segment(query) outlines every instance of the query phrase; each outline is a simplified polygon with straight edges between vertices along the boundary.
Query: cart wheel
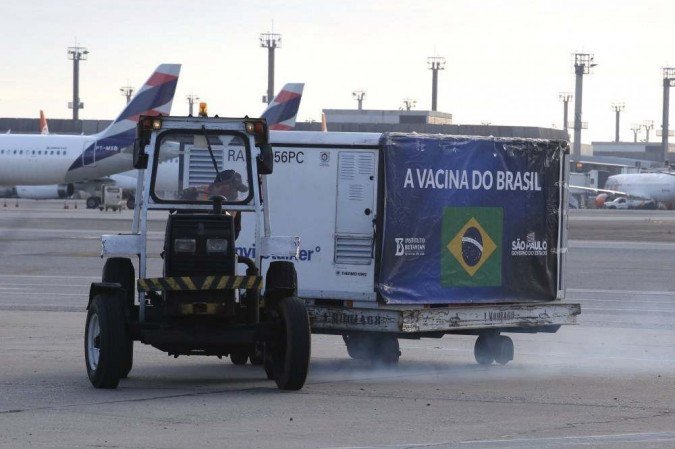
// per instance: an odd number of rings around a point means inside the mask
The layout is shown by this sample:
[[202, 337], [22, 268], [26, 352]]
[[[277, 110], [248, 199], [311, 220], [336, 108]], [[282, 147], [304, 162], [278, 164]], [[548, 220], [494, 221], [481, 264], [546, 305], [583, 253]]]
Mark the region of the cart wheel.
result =
[[122, 310], [115, 297], [107, 294], [100, 294], [94, 297], [87, 314], [84, 344], [87, 373], [90, 381], [94, 387], [111, 389], [116, 388], [122, 375], [127, 350], [126, 345], [127, 338]]
[[373, 343], [374, 343], [371, 347], [371, 359], [374, 364], [387, 365], [397, 365], [401, 354], [398, 340], [396, 336], [387, 334], [383, 335], [380, 335], [374, 338]]
[[513, 360], [514, 354], [514, 346], [513, 342], [511, 338], [506, 336], [501, 335], [496, 337], [494, 343], [493, 347], [494, 357], [496, 362], [501, 365], [506, 365], [509, 361]]
[[[129, 258], [122, 258], [116, 257], [107, 259], [103, 269], [102, 276], [103, 282], [119, 283], [126, 293], [125, 302], [124, 306], [130, 311], [134, 304], [135, 288], [134, 282], [135, 278], [135, 271], [132, 263]], [[128, 338], [126, 345], [126, 351], [124, 359], [124, 367], [121, 377], [126, 379], [133, 366], [133, 348], [134, 344], [132, 339]]]
[[343, 334], [343, 339], [345, 342], [349, 356], [354, 359], [369, 361], [375, 364], [394, 365], [398, 363], [401, 354], [398, 340], [395, 335], [367, 333], [365, 334], [359, 333], [352, 334]]
[[491, 365], [494, 360], [494, 355], [490, 344], [489, 337], [485, 335], [480, 335], [477, 339], [475, 343], [474, 350], [474, 355], [477, 362], [481, 365]]
[[93, 196], [90, 197], [86, 199], [86, 208], [89, 209], [95, 209], [99, 207], [100, 201], [99, 197]]
[[287, 297], [280, 300], [278, 307], [280, 326], [278, 337], [270, 344], [272, 371], [278, 388], [284, 390], [300, 390], [304, 384], [307, 376], [311, 351], [311, 333], [308, 315], [303, 301], [296, 297]]
[[271, 350], [265, 348], [263, 352], [263, 366], [268, 380], [275, 380], [274, 369], [274, 361]]
[[342, 336], [346, 346], [347, 352], [350, 358], [357, 360], [368, 360], [368, 353], [367, 349], [363, 343], [358, 337], [351, 334], [343, 334]]
[[232, 351], [230, 354], [230, 358], [233, 364], [238, 365], [245, 365], [248, 359], [249, 355], [249, 351], [245, 349], [239, 349]]
[[129, 197], [131, 198], [127, 199], [126, 205], [129, 210], [130, 208], [130, 210], [135, 208], [135, 198], [133, 197]]
[[250, 351], [249, 356], [250, 364], [258, 366], [263, 365], [264, 361], [264, 357], [263, 352], [258, 346], [256, 343], [256, 347], [252, 350]]

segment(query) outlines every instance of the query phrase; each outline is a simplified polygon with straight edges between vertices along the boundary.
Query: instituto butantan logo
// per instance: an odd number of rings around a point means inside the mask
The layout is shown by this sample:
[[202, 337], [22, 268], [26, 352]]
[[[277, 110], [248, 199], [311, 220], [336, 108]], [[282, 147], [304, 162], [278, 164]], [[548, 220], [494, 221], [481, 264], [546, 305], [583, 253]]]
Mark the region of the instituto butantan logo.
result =
[[501, 286], [501, 252], [503, 221], [503, 208], [485, 207], [445, 208], [442, 233], [441, 268], [441, 284], [446, 287]]
[[394, 238], [395, 246], [395, 253], [394, 255], [399, 257], [404, 256], [424, 256], [426, 253], [426, 237], [406, 237], [404, 238]]

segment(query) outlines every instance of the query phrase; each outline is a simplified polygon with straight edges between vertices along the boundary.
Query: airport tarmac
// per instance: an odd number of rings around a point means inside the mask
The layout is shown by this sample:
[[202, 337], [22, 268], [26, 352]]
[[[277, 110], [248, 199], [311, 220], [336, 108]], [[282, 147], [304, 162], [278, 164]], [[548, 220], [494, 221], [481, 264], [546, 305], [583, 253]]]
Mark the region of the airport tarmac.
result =
[[[441, 339], [401, 340], [401, 364], [389, 369], [371, 367], [350, 359], [340, 337], [313, 336], [311, 372], [303, 391], [279, 392], [260, 367], [238, 366], [217, 358], [183, 357], [173, 359], [151, 347], [135, 344], [135, 364], [130, 376], [114, 391], [94, 390], [86, 376], [83, 353], [84, 311], [90, 282], [99, 279], [103, 261], [99, 258], [100, 234], [129, 231], [131, 214], [85, 210], [81, 202], [63, 210], [63, 201], [21, 201], [18, 209], [10, 199], [7, 208], [0, 204], [0, 447], [55, 447], [175, 448], [198, 447], [260, 448], [563, 448], [671, 448], [675, 446], [675, 243], [675, 211], [571, 211], [568, 261], [568, 301], [582, 303], [579, 325], [565, 327], [555, 334], [514, 334], [515, 360], [506, 366], [480, 367], [473, 361], [473, 337], [447, 336]], [[158, 254], [164, 234], [160, 216], [150, 226], [151, 247]], [[155, 256], [149, 267], [159, 270], [161, 260]]]

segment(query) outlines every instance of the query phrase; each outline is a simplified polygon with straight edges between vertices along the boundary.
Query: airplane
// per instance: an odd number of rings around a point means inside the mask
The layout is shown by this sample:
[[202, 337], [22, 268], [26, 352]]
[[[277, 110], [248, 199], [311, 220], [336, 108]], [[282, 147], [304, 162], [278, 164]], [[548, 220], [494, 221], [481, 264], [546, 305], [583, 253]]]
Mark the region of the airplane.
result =
[[675, 208], [675, 174], [668, 171], [660, 171], [658, 172], [649, 172], [625, 174], [620, 174], [609, 176], [603, 189], [573, 185], [569, 185], [570, 193], [575, 194], [592, 193], [596, 194], [594, 201], [596, 208], [605, 208], [657, 208], [660, 204], [670, 209]]
[[[260, 117], [267, 119], [269, 130], [294, 130], [304, 87], [304, 83], [286, 83]], [[158, 190], [175, 190], [177, 187], [175, 183], [178, 178], [179, 163], [178, 158], [174, 158], [159, 162], [156, 180]], [[133, 208], [134, 195], [136, 186], [137, 170], [130, 170], [125, 172], [109, 176], [117, 186], [121, 187], [129, 197], [127, 204], [128, 208]]]
[[665, 172], [650, 172], [648, 173], [640, 173], [612, 175], [607, 179], [604, 189], [594, 189], [599, 193], [595, 200], [596, 206], [603, 207], [608, 197], [615, 196], [621, 196], [630, 199], [643, 200], [645, 206], [656, 206], [657, 203], [661, 203], [670, 208], [675, 207], [675, 173]]
[[25, 188], [23, 192], [28, 198], [33, 194], [58, 194], [73, 189], [72, 183], [96, 180], [127, 170], [132, 166], [132, 155], [131, 148], [135, 139], [136, 127], [139, 115], [169, 115], [180, 71], [180, 64], [161, 64], [152, 74], [111, 125], [104, 130], [94, 135], [34, 135], [6, 134], [0, 135], [0, 185], [19, 185]]

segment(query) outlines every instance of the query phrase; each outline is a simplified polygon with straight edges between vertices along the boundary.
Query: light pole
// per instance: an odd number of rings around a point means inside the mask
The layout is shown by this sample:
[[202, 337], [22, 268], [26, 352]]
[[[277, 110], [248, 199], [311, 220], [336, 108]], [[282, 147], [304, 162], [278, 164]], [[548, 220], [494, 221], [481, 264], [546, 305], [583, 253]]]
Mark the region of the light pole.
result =
[[574, 69], [576, 78], [575, 93], [575, 107], [574, 130], [573, 160], [577, 161], [580, 159], [581, 147], [582, 111], [582, 101], [583, 79], [583, 75], [590, 74], [590, 68], [597, 66], [594, 62], [594, 55], [589, 53], [574, 53]]
[[267, 104], [271, 103], [274, 97], [274, 80], [275, 58], [275, 49], [281, 47], [281, 42], [282, 38], [281, 34], [267, 32], [269, 33], [261, 33], [259, 38], [261, 47], [268, 49], [268, 84], [267, 95], [265, 99]]
[[68, 59], [73, 61], [73, 96], [72, 103], [69, 104], [69, 108], [73, 109], [72, 120], [79, 120], [79, 109], [82, 109], [84, 105], [80, 100], [79, 95], [79, 62], [82, 60], [87, 60], [87, 56], [89, 52], [85, 47], [68, 47], [67, 51]]
[[630, 128], [634, 135], [634, 143], [637, 143], [638, 141], [638, 134], [641, 128], [641, 125], [636, 123], [634, 123]]
[[200, 99], [197, 95], [191, 94], [186, 97], [189, 107], [189, 116], [193, 116], [193, 107], [196, 101]]
[[675, 68], [670, 67], [662, 69], [663, 77], [663, 103], [662, 107], [663, 111], [662, 122], [662, 144], [661, 146], [662, 160], [666, 160], [669, 148], [668, 149], [669, 126], [669, 89], [671, 86], [675, 86]]
[[353, 98], [357, 101], [358, 106], [358, 110], [362, 110], [362, 106], [363, 100], [366, 96], [366, 92], [361, 90], [356, 90], [358, 91], [353, 91], [352, 94]]
[[127, 85], [120, 88], [120, 91], [122, 95], [126, 97], [126, 102], [128, 105], [133, 94], [134, 90], [132, 87]]
[[559, 92], [559, 98], [563, 103], [564, 107], [563, 108], [563, 129], [569, 140], [568, 125], [568, 106], [569, 102], [573, 97], [572, 93], [566, 92]]
[[654, 121], [652, 120], [644, 120], [641, 126], [644, 128], [646, 135], [645, 142], [649, 142], [649, 136], [650, 130], [654, 129]]
[[438, 75], [438, 70], [445, 70], [446, 59], [443, 57], [439, 57], [435, 56], [433, 57], [428, 57], [427, 60], [428, 67], [432, 72], [432, 100], [431, 111], [437, 111]]
[[416, 103], [416, 99], [406, 98], [404, 99], [403, 100], [403, 109], [404, 107], [406, 111], [410, 111], [411, 109], [415, 107]]
[[621, 102], [613, 102], [611, 106], [615, 113], [615, 142], [619, 143], [620, 139], [620, 113], [625, 110], [625, 104]]

